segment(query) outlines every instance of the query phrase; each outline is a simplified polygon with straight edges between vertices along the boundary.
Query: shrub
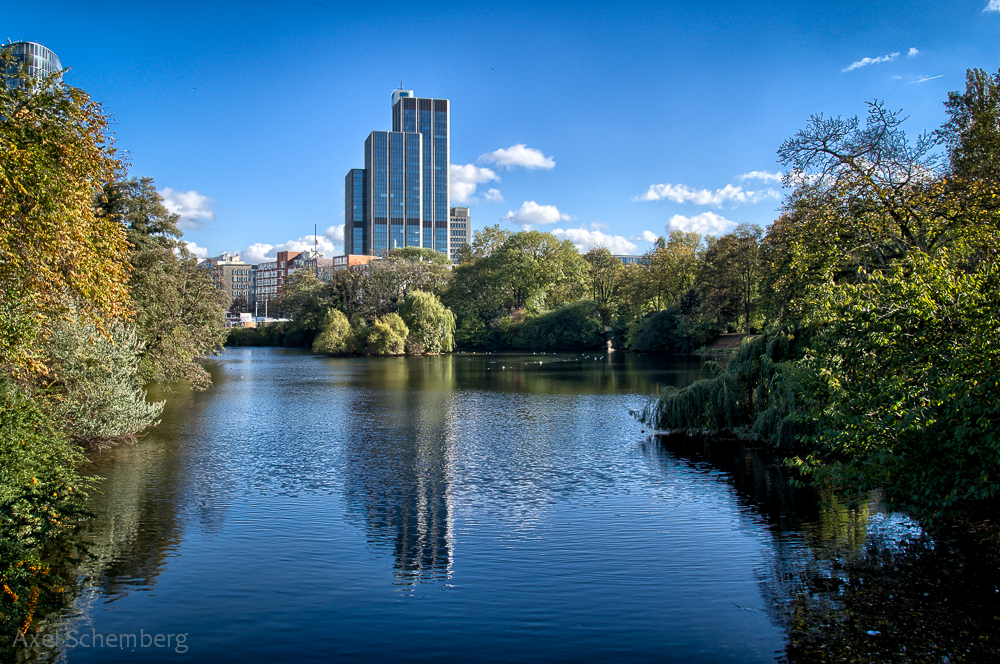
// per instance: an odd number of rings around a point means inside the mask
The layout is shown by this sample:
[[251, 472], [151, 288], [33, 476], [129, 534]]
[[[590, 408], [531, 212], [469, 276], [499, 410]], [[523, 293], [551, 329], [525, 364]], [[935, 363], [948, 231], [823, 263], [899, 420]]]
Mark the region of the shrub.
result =
[[[75, 465], [84, 459], [78, 448], [71, 444], [48, 417], [39, 400], [29, 398], [6, 381], [0, 381], [0, 633], [12, 635], [19, 631], [27, 632], [35, 617], [65, 605], [66, 596], [74, 587], [75, 572], [69, 554], [73, 542], [71, 536], [83, 515], [82, 503], [89, 481], [76, 473]], [[7, 654], [8, 639], [0, 641], [0, 656]]]
[[68, 436], [78, 443], [100, 449], [108, 446], [112, 442], [133, 442], [139, 433], [156, 424], [164, 402], [149, 403], [137, 375], [143, 347], [134, 328], [114, 321], [106, 324], [104, 333], [98, 331], [94, 325], [80, 319], [73, 308], [54, 324], [49, 342], [49, 373], [52, 381], [44, 392], [44, 401], [53, 420]]
[[691, 352], [709, 342], [713, 336], [711, 328], [689, 317], [682, 315], [679, 309], [673, 308], [650, 314], [633, 322], [630, 326], [625, 340], [629, 349], [635, 351], [684, 353]]
[[555, 310], [527, 320], [522, 324], [523, 341], [526, 346], [535, 349], [559, 350], [568, 349], [587, 349], [605, 347], [605, 337], [597, 306], [593, 301], [581, 301], [565, 305]]
[[392, 313], [376, 320], [368, 330], [367, 339], [367, 355], [403, 355], [405, 348], [405, 341], [409, 332], [407, 326], [398, 314]]
[[343, 355], [353, 352], [354, 346], [354, 340], [350, 325], [345, 315], [337, 309], [331, 308], [326, 311], [322, 324], [322, 331], [316, 338], [312, 347], [314, 352], [332, 355]]

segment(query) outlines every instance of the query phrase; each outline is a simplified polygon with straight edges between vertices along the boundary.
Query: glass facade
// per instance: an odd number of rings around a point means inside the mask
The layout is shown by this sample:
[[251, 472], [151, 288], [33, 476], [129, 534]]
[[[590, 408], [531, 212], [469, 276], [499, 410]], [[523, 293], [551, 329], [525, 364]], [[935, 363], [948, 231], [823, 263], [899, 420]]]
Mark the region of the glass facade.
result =
[[21, 66], [26, 63], [29, 77], [44, 76], [61, 71], [63, 67], [57, 55], [45, 46], [32, 42], [18, 42], [4, 45], [2, 48], [9, 50], [14, 57], [13, 62], [6, 68], [4, 79], [6, 86], [12, 88], [20, 87], [21, 79], [17, 77]]
[[[411, 91], [395, 90], [392, 96], [392, 131], [374, 131], [365, 142], [365, 168], [351, 170], [345, 183], [345, 252], [383, 255], [392, 248], [414, 246], [431, 248], [445, 253], [449, 253], [449, 212], [450, 112], [448, 100], [416, 98]], [[361, 209], [360, 223], [355, 214]]]
[[394, 131], [418, 132], [422, 137], [421, 162], [422, 178], [421, 245], [445, 253], [449, 251], [448, 229], [450, 200], [449, 196], [450, 128], [450, 115], [449, 100], [412, 97], [410, 90], [410, 96], [394, 96], [392, 117]]
[[371, 241], [367, 236], [364, 211], [365, 198], [364, 193], [365, 180], [364, 175], [364, 169], [351, 169], [348, 173], [345, 180], [345, 254], [368, 254], [371, 250]]
[[391, 132], [372, 132], [366, 142], [364, 178], [366, 185], [364, 195], [367, 199], [364, 205], [365, 215], [364, 227], [371, 230], [371, 243], [367, 253], [381, 256], [391, 249], [412, 246], [420, 246], [421, 174], [421, 135], [417, 133]]

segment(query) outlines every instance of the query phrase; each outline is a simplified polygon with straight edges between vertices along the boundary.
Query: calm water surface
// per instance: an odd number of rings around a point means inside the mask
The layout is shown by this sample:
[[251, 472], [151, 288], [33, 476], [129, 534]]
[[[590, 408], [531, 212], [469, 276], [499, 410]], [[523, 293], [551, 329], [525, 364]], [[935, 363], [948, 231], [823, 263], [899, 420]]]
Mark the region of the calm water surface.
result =
[[216, 386], [202, 394], [171, 394], [161, 425], [137, 445], [97, 455], [87, 471], [104, 477], [91, 500], [94, 559], [83, 565], [88, 587], [58, 628], [83, 634], [186, 635], [185, 647], [65, 648], [69, 661], [319, 661], [770, 662], [785, 649], [789, 605], [797, 591], [794, 569], [822, 544], [860, 546], [873, 531], [911, 528], [907, 520], [873, 512], [853, 521], [824, 517], [812, 499], [799, 506], [773, 470], [740, 453], [723, 463], [662, 445], [628, 414], [665, 385], [684, 385], [701, 376], [701, 360], [628, 355], [470, 354], [423, 358], [322, 358], [300, 350], [231, 348], [210, 365]]

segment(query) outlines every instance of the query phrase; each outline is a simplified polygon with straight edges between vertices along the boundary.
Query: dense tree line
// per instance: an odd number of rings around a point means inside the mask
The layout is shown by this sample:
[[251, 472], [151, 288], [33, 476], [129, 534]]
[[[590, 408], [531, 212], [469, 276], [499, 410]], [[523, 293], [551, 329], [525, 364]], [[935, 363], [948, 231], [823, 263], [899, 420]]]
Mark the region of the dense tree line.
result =
[[871, 102], [867, 119], [816, 116], [778, 149], [779, 158], [789, 169], [785, 184], [793, 188], [780, 218], [770, 227], [760, 246], [759, 308], [767, 333], [744, 345], [719, 377], [666, 393], [642, 415], [657, 427], [676, 430], [731, 431], [768, 442], [786, 452], [805, 476], [857, 496], [877, 487], [893, 502], [930, 521], [987, 514], [996, 507], [1000, 485], [1000, 291], [1000, 197], [1000, 76], [970, 69], [965, 92], [951, 92], [945, 105], [949, 121], [936, 131], [911, 139], [902, 131], [903, 117], [880, 102]]
[[[147, 402], [144, 386], [151, 381], [189, 380], [197, 388], [211, 383], [194, 359], [219, 348], [224, 337], [222, 296], [179, 241], [176, 216], [167, 212], [150, 179], [129, 179], [108, 132], [108, 119], [84, 91], [61, 84], [57, 75], [33, 79], [22, 66], [20, 87], [0, 86], [0, 632], [10, 634], [31, 628], [36, 614], [56, 605], [75, 585], [65, 565], [68, 537], [82, 516], [81, 504], [88, 482], [76, 472], [84, 448], [102, 448], [119, 441], [131, 441], [156, 422], [163, 405]], [[13, 64], [9, 49], [0, 49], [0, 70]]]
[[[409, 313], [410, 293], [419, 291], [447, 308], [434, 314], [440, 322], [453, 315], [455, 328], [445, 335], [461, 348], [572, 350], [603, 347], [608, 339], [617, 347], [644, 351], [689, 352], [703, 346], [724, 331], [753, 330], [763, 321], [759, 310], [762, 230], [755, 226], [739, 226], [730, 234], [714, 237], [676, 231], [656, 242], [652, 250], [628, 266], [604, 248], [595, 248], [583, 256], [571, 242], [537, 231], [512, 232], [493, 225], [478, 232], [454, 270], [443, 253], [413, 248], [398, 250], [360, 270], [327, 273], [320, 278], [313, 272], [299, 273], [272, 308], [292, 321], [251, 330], [233, 330], [227, 342], [232, 345], [271, 345], [310, 346], [336, 318], [329, 311], [338, 310], [351, 329], [354, 340], [346, 345], [314, 346], [317, 351], [336, 347], [338, 354], [387, 354], [366, 341], [369, 329], [383, 317], [397, 313], [415, 330], [423, 325]], [[450, 348], [451, 344], [411, 342], [404, 344], [407, 353]]]

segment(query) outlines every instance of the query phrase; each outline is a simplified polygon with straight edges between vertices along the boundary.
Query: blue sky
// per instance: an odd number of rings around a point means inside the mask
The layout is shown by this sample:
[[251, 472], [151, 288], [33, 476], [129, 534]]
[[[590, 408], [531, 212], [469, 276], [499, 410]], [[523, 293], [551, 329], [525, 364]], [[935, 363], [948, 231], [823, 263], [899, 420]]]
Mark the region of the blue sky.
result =
[[252, 262], [281, 248], [311, 247], [314, 224], [327, 255], [342, 251], [343, 181], [348, 168], [363, 166], [363, 141], [370, 131], [391, 129], [390, 94], [401, 83], [419, 95], [452, 100], [453, 206], [469, 202], [474, 230], [497, 223], [516, 231], [526, 225], [571, 239], [583, 249], [600, 243], [618, 253], [643, 253], [655, 237], [676, 228], [720, 234], [742, 221], [768, 225], [782, 202], [776, 148], [814, 115], [865, 115], [865, 101], [880, 99], [910, 116], [906, 131], [915, 134], [941, 125], [947, 91], [963, 89], [967, 67], [998, 71], [1000, 0], [937, 2], [750, 3], [723, 2], [499, 4], [379, 3], [290, 0], [280, 3], [125, 3], [108, 10], [50, 1], [44, 13], [27, 2], [5, 8], [6, 39], [42, 42], [72, 68], [65, 81], [88, 91], [113, 116], [118, 148], [127, 151], [131, 175], [152, 177], [172, 208], [182, 213], [185, 237], [202, 252], [239, 251]]

